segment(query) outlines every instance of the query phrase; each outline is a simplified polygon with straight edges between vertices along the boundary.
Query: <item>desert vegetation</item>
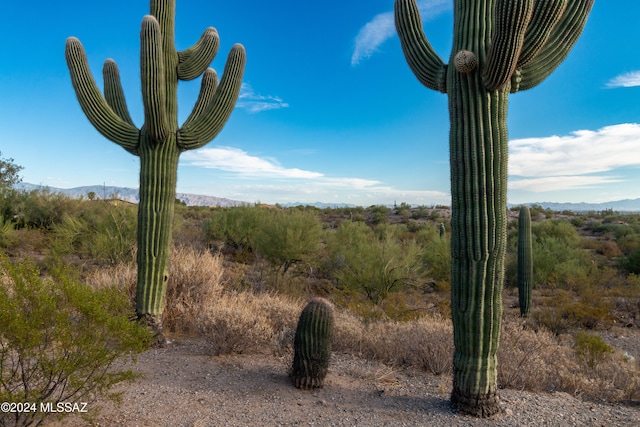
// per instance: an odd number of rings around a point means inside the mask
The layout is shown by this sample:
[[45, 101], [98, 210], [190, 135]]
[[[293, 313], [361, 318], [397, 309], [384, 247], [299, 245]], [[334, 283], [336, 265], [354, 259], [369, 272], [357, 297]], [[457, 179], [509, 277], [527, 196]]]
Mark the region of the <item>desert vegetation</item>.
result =
[[[270, 352], [290, 363], [293, 358], [293, 343], [298, 317], [311, 296], [319, 296], [331, 301], [335, 308], [332, 351], [384, 362], [392, 366], [417, 368], [429, 375], [452, 375], [453, 349], [450, 297], [449, 209], [445, 207], [408, 206], [340, 208], [249, 206], [233, 208], [189, 207], [176, 203], [171, 264], [163, 322], [166, 334], [201, 340], [211, 355]], [[531, 206], [533, 269], [530, 317], [521, 319], [518, 304], [517, 271], [518, 207], [510, 209], [505, 287], [503, 295], [504, 317], [499, 354], [498, 383], [503, 387], [542, 391], [563, 391], [586, 398], [616, 402], [640, 399], [640, 368], [635, 351], [615, 346], [616, 335], [638, 336], [640, 321], [640, 281], [635, 260], [640, 252], [640, 216], [613, 212], [558, 213]], [[41, 286], [82, 286], [81, 300], [102, 301], [113, 293], [119, 297], [107, 306], [122, 318], [135, 317], [136, 253], [135, 206], [96, 199], [73, 199], [43, 191], [21, 192], [5, 187], [0, 200], [3, 292], [11, 297], [14, 271], [28, 271], [21, 280]], [[119, 324], [100, 326], [116, 334], [108, 339], [113, 352], [103, 356], [106, 368], [114, 358], [145, 348], [145, 338], [134, 346], [132, 335], [142, 333]], [[1, 318], [3, 394], [12, 353], [19, 349], [8, 334], [7, 316]], [[74, 331], [87, 317], [68, 314], [66, 328]], [[110, 377], [96, 382], [91, 397], [108, 390]], [[69, 300], [60, 316], [86, 309]], [[21, 310], [14, 298], [2, 300], [12, 311]], [[3, 397], [9, 401], [25, 397], [14, 393]], [[56, 341], [49, 344], [56, 348], [70, 345]], [[80, 335], [77, 346], [88, 345]], [[441, 238], [440, 223], [448, 231]], [[128, 379], [124, 373], [114, 379]]]

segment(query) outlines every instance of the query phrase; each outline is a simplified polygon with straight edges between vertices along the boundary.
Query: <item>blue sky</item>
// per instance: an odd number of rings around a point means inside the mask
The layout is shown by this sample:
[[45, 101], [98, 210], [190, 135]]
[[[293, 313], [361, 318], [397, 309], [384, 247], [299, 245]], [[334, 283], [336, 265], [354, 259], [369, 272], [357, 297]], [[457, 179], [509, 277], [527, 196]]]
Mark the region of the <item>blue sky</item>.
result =
[[[223, 1], [177, 1], [176, 44], [179, 51], [192, 45], [208, 25], [217, 29], [221, 39], [220, 51], [211, 66], [221, 73], [231, 45], [242, 42], [248, 53], [241, 97], [223, 131], [204, 148], [181, 155], [177, 190], [253, 202], [351, 203], [364, 206], [405, 202], [413, 204], [450, 204], [447, 96], [427, 89], [416, 80], [405, 61], [393, 23], [393, 0], [303, 2], [286, 0], [269, 2], [253, 0]], [[99, 184], [138, 187], [139, 160], [97, 133], [84, 116], [76, 100], [64, 59], [65, 39], [70, 36], [78, 37], [86, 48], [94, 78], [102, 85], [101, 71], [104, 60], [111, 57], [118, 63], [130, 113], [139, 127], [143, 121], [139, 71], [139, 34], [142, 17], [149, 12], [149, 2], [113, 0], [101, 3], [73, 0], [63, 2], [37, 1], [7, 3], [0, 18], [0, 121], [3, 130], [0, 151], [23, 167], [23, 181], [63, 188]], [[635, 54], [639, 40], [637, 29], [640, 1], [597, 1], [581, 38], [567, 60], [540, 86], [511, 96], [509, 114], [510, 155], [509, 202], [603, 202], [640, 196], [640, 56]], [[419, 0], [427, 36], [441, 57], [448, 59], [452, 40], [452, 0]], [[180, 122], [187, 118], [198, 94], [200, 80], [179, 83]]]

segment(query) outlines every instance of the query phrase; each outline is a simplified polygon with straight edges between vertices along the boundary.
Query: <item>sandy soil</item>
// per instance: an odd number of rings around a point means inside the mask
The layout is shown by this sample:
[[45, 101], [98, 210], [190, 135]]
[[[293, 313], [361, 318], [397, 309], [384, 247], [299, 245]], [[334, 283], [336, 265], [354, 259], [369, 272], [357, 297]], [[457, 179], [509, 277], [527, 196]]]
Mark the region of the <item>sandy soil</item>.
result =
[[502, 415], [492, 419], [475, 419], [451, 412], [448, 402], [451, 379], [447, 376], [436, 377], [415, 370], [395, 369], [348, 355], [334, 354], [325, 386], [322, 390], [308, 391], [298, 390], [291, 385], [287, 376], [288, 360], [270, 355], [240, 355], [213, 357], [206, 354], [203, 346], [192, 340], [177, 340], [165, 348], [150, 350], [140, 356], [134, 370], [144, 375], [136, 383], [119, 387], [124, 393], [120, 407], [106, 400], [89, 404], [87, 414], [91, 421], [76, 415], [45, 424], [51, 427], [70, 426], [183, 426], [187, 427], [248, 426], [559, 426], [637, 426], [640, 422], [640, 407], [633, 405], [613, 405], [585, 402], [565, 393], [534, 393], [512, 390], [501, 390]]

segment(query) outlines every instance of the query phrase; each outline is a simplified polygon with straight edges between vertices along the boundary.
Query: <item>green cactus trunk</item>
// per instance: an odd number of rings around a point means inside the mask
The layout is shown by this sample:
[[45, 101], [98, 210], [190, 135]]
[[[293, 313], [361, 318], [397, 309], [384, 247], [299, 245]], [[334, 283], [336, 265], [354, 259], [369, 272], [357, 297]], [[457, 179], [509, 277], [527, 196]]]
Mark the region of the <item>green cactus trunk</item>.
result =
[[[477, 406], [481, 412], [475, 415], [488, 416], [498, 411], [497, 388], [497, 357], [502, 315], [502, 293], [506, 244], [507, 132], [506, 124], [508, 88], [492, 92], [485, 91], [478, 75], [461, 74], [454, 71], [450, 73], [449, 101], [451, 114], [450, 151], [452, 208], [452, 316], [454, 327], [454, 376], [452, 402], [457, 407]], [[464, 106], [465, 114], [459, 114], [460, 106]]]
[[138, 314], [146, 314], [159, 315], [163, 312], [167, 282], [169, 273], [169, 265], [172, 229], [176, 192], [177, 169], [179, 153], [176, 142], [158, 145], [151, 143], [141, 144], [139, 152], [141, 165], [140, 174], [140, 201], [138, 209], [138, 244], [137, 261], [139, 266], [136, 293], [136, 309]]
[[406, 60], [419, 81], [428, 88], [448, 94], [450, 118], [450, 153], [452, 210], [451, 233], [452, 271], [452, 314], [455, 344], [453, 390], [451, 396], [452, 406], [461, 412], [484, 417], [499, 413], [497, 382], [497, 353], [501, 326], [506, 234], [507, 147], [508, 141], [506, 120], [509, 94], [534, 87], [541, 82], [562, 62], [578, 39], [594, 0], [454, 0], [454, 39], [449, 65], [445, 64], [431, 46], [423, 31], [420, 14], [415, 0], [395, 0], [396, 25]]
[[331, 352], [331, 338], [334, 321], [333, 307], [329, 302], [321, 298], [314, 298], [305, 306], [299, 318], [294, 340], [294, 358], [291, 373], [291, 377], [295, 387], [303, 389], [322, 388], [328, 369]]
[[532, 253], [531, 222], [530, 212], [528, 206], [522, 206], [519, 213], [518, 232], [518, 243], [517, 252], [518, 256], [517, 273], [517, 278], [519, 297], [519, 304], [521, 317], [528, 317], [530, 313], [532, 297], [533, 262]]
[[[231, 49], [220, 85], [215, 71], [208, 67], [218, 51], [219, 39], [215, 29], [207, 27], [198, 42], [188, 49], [177, 52], [174, 41], [175, 0], [150, 0], [150, 15], [144, 17], [140, 31], [142, 96], [145, 122], [141, 129], [136, 128], [129, 114], [122, 89], [118, 68], [112, 59], [106, 60], [103, 68], [104, 82], [103, 96], [92, 77], [85, 52], [79, 40], [71, 36], [67, 41], [65, 53], [72, 83], [81, 107], [89, 120], [100, 133], [129, 152], [140, 157], [140, 199], [138, 215], [138, 276], [136, 296], [136, 310], [139, 318], [144, 318], [158, 334], [158, 340], [163, 341], [161, 322], [169, 270], [169, 260], [179, 154], [183, 151], [201, 148], [217, 135], [229, 117], [239, 94], [246, 59], [244, 48], [237, 44]], [[179, 80], [191, 80], [203, 74], [200, 93], [192, 112], [180, 128], [177, 119], [177, 88]]]

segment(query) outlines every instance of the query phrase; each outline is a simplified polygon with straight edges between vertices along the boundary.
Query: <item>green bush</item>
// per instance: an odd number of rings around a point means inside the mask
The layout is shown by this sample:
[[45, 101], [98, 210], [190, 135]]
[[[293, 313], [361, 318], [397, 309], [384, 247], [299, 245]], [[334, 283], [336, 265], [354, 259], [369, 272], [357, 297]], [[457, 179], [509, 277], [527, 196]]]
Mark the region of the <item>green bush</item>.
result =
[[299, 263], [309, 265], [318, 255], [322, 230], [322, 225], [316, 216], [308, 211], [296, 209], [289, 210], [273, 210], [264, 215], [259, 228], [255, 236], [255, 244], [258, 252], [273, 265], [277, 267], [276, 275], [281, 271], [283, 276], [293, 264]]
[[207, 238], [210, 242], [221, 241], [235, 251], [240, 252], [247, 252], [252, 253], [255, 249], [255, 237], [262, 222], [262, 218], [266, 213], [266, 209], [257, 207], [241, 206], [221, 209], [207, 222], [206, 231]]
[[436, 287], [444, 290], [449, 288], [449, 284], [451, 277], [451, 258], [450, 241], [446, 238], [440, 238], [439, 229], [435, 224], [430, 223], [417, 233], [416, 239], [421, 246], [421, 253], [420, 258], [424, 271], [424, 275], [432, 280], [436, 282]]
[[[116, 400], [117, 394], [108, 392], [113, 385], [136, 378], [131, 370], [114, 369], [114, 362], [124, 356], [132, 356], [146, 349], [151, 338], [147, 329], [129, 320], [134, 313], [126, 295], [113, 288], [94, 290], [75, 279], [71, 273], [62, 267], [55, 268], [49, 278], [43, 278], [34, 266], [24, 263], [14, 266], [5, 257], [0, 256], [0, 402], [31, 403], [39, 409], [41, 403], [55, 405], [59, 402], [93, 402], [100, 394]], [[34, 412], [18, 412], [1, 414], [0, 425], [38, 425], [49, 413], [38, 410]]]
[[[534, 288], [555, 288], [572, 289], [583, 286], [591, 281], [590, 276], [592, 268], [592, 264], [589, 252], [583, 249], [582, 240], [574, 226], [568, 220], [544, 220], [532, 224], [532, 245], [534, 272], [532, 284]], [[509, 252], [506, 259], [505, 282], [507, 286], [515, 286], [516, 282], [517, 260], [516, 254], [517, 228], [509, 229]]]
[[638, 246], [627, 255], [619, 259], [619, 266], [628, 273], [635, 274], [640, 274], [640, 246]]
[[594, 369], [609, 355], [614, 353], [614, 349], [610, 346], [598, 335], [585, 333], [586, 332], [578, 332], [575, 337], [575, 342], [574, 347], [576, 354], [580, 360], [592, 369]]
[[53, 225], [61, 222], [62, 218], [65, 213], [70, 214], [75, 211], [81, 202], [59, 193], [54, 193], [46, 190], [34, 190], [29, 192], [12, 190], [2, 194], [2, 215], [14, 222], [17, 228], [34, 228], [46, 230], [50, 229]]
[[399, 241], [395, 236], [395, 226], [384, 227], [384, 232], [375, 232], [364, 223], [356, 222], [344, 222], [339, 226], [329, 244], [330, 256], [335, 267], [334, 276], [338, 280], [338, 285], [353, 290], [363, 291], [369, 301], [377, 304], [384, 300], [391, 291], [414, 282], [418, 273], [418, 257], [419, 247], [413, 240], [404, 242]]
[[133, 262], [135, 252], [137, 224], [136, 207], [128, 204], [116, 206], [100, 201], [85, 201], [76, 212], [64, 213], [60, 222], [52, 226], [51, 239], [51, 249], [56, 256], [62, 257], [74, 254], [82, 259], [90, 259], [95, 262], [107, 263], [113, 265], [122, 262]]
[[11, 222], [6, 220], [0, 215], [0, 247], [6, 247], [12, 244], [15, 240], [15, 235], [16, 235], [15, 231], [14, 226]]

